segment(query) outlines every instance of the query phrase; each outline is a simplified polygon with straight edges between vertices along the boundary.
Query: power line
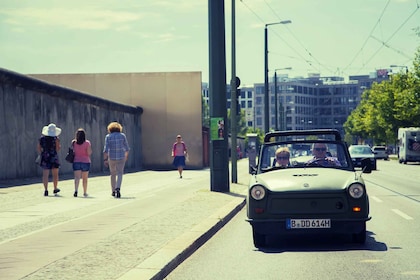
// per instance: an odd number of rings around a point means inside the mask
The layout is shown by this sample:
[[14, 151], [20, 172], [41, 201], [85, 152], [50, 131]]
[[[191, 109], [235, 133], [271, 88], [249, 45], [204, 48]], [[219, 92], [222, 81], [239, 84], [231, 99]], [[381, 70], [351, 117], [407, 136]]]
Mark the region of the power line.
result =
[[[310, 57], [316, 62], [319, 67], [324, 69], [329, 72], [334, 72], [333, 70], [329, 69], [329, 67], [321, 63], [308, 49], [297, 37], [290, 29], [286, 26], [287, 29], [291, 35], [296, 41], [305, 51], [309, 57]], [[313, 63], [304, 57], [294, 48], [287, 43], [280, 35], [275, 32], [274, 32], [285, 44], [289, 46], [290, 49], [294, 52], [306, 63], [312, 68], [320, 72], [320, 69], [317, 69], [313, 64]], [[266, 0], [264, 0], [265, 3], [273, 13], [280, 21], [281, 19], [279, 16], [271, 6]]]
[[[388, 43], [401, 29], [408, 21], [419, 9], [420, 8], [418, 4], [417, 7], [413, 12], [412, 14], [408, 16], [408, 17], [395, 31], [385, 42], [382, 42], [382, 44], [376, 51], [367, 61], [366, 63], [369, 63], [379, 52], [384, 46], [390, 47], [388, 44]], [[372, 37], [374, 38], [373, 35]]]
[[353, 58], [350, 62], [343, 70], [344, 71], [346, 71], [352, 64], [355, 60], [360, 54], [362, 52], [368, 41], [372, 35], [374, 31], [378, 25], [384, 14], [391, 0], [388, 0], [388, 1], [385, 6], [376, 23], [373, 27], [370, 33], [367, 37], [365, 41], [360, 49]]
[[[294, 48], [276, 32], [273, 32], [294, 52], [306, 63], [311, 67], [318, 71], [319, 71], [319, 69], [315, 69], [313, 64], [309, 60], [304, 57]], [[290, 29], [286, 26], [286, 28], [288, 31], [292, 36], [298, 43], [308, 54], [311, 57], [318, 63], [318, 65], [326, 67], [322, 65], [302, 43]], [[277, 19], [281, 20], [280, 16], [279, 16], [269, 3], [265, 0], [264, 1], [265, 3], [277, 18]], [[329, 72], [330, 70], [326, 68]]]

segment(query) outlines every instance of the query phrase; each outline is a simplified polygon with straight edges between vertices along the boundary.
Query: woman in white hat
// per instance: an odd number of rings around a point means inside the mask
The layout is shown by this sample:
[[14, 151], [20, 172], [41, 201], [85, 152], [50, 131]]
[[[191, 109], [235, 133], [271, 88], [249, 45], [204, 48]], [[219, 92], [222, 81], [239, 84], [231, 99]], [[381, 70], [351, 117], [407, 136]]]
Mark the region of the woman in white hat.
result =
[[57, 127], [54, 123], [50, 123], [48, 126], [44, 126], [42, 130], [42, 136], [39, 140], [37, 148], [38, 152], [41, 156], [40, 166], [43, 170], [43, 176], [42, 178], [45, 191], [44, 192], [44, 196], [48, 196], [48, 187], [50, 169], [53, 177], [54, 195], [61, 191], [57, 188], [58, 182], [58, 173], [60, 165], [58, 156], [58, 152], [61, 148], [59, 136], [61, 132], [61, 129]]

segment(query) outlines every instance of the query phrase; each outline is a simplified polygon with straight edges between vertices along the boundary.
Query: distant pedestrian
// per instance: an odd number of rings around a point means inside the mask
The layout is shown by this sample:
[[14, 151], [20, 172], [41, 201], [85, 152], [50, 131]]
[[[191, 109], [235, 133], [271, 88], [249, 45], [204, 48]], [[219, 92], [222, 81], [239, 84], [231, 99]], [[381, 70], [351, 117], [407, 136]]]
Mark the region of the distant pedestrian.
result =
[[107, 126], [108, 133], [105, 138], [105, 143], [103, 151], [104, 159], [104, 163], [107, 168], [109, 165], [110, 173], [110, 177], [112, 193], [112, 196], [118, 198], [122, 197], [120, 191], [123, 177], [124, 169], [125, 164], [128, 158], [129, 151], [129, 147], [126, 135], [122, 132], [123, 128], [121, 124], [117, 122], [112, 122]]
[[57, 127], [54, 123], [50, 123], [48, 126], [44, 126], [42, 130], [42, 135], [39, 139], [37, 147], [37, 151], [41, 156], [40, 165], [43, 170], [43, 174], [42, 179], [44, 187], [44, 196], [48, 196], [48, 188], [50, 169], [53, 177], [53, 186], [54, 188], [53, 193], [56, 194], [61, 191], [58, 187], [58, 175], [60, 164], [58, 156], [58, 152], [61, 148], [59, 136], [61, 132], [61, 129]]
[[78, 190], [80, 179], [82, 179], [83, 193], [84, 197], [88, 196], [87, 192], [88, 178], [91, 162], [91, 158], [92, 150], [90, 141], [86, 139], [86, 134], [83, 128], [79, 128], [76, 132], [75, 139], [72, 140], [72, 147], [75, 155], [73, 164], [74, 178], [74, 186], [75, 188], [74, 197], [78, 197]]
[[173, 145], [172, 150], [173, 164], [178, 170], [180, 178], [182, 178], [182, 173], [184, 168], [186, 164], [185, 165], [186, 156], [188, 155], [187, 150], [186, 144], [182, 141], [182, 139], [181, 135], [177, 135], [176, 140], [176, 141]]

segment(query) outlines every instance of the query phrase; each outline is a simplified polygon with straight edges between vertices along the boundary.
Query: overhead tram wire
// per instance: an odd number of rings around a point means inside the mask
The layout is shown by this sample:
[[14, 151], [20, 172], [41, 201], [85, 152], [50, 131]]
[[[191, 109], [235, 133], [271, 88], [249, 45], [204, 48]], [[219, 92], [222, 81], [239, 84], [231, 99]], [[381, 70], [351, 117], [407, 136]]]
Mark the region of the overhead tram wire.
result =
[[[332, 71], [318, 61], [318, 59], [314, 56], [312, 54], [302, 43], [295, 35], [290, 29], [288, 26], [285, 26], [288, 31], [292, 36], [298, 43], [307, 53], [318, 65], [326, 69], [326, 70], [331, 72]], [[274, 32], [282, 41], [306, 63], [312, 68], [314, 68], [317, 72], [320, 69], [316, 69], [312, 63], [302, 55], [294, 48], [290, 46], [287, 41], [286, 41], [278, 34], [274, 31]], [[278, 20], [281, 20], [280, 16], [279, 16], [269, 3], [265, 0], [264, 1], [265, 3], [268, 7], [273, 13]]]
[[415, 13], [419, 10], [420, 6], [418, 4], [417, 7], [413, 12], [413, 13], [409, 15], [409, 16], [396, 30], [384, 43], [383, 41], [380, 47], [379, 47], [367, 61], [366, 64], [370, 62], [379, 52], [384, 46], [388, 44], [391, 39], [397, 34], [397, 32], [401, 30], [401, 29]]
[[399, 50], [392, 47], [386, 43], [387, 42], [382, 41], [374, 36], [372, 35], [371, 37], [381, 43], [386, 47], [396, 52], [396, 53], [400, 54], [408, 59], [412, 60], [411, 59], [411, 57], [403, 52]]
[[380, 22], [391, 0], [388, 0], [388, 1], [385, 6], [376, 23], [373, 27], [370, 33], [367, 37], [359, 51], [356, 54], [350, 62], [343, 70], [344, 71], [346, 71], [353, 63], [363, 50], [374, 31]]
[[[312, 68], [316, 70], [317, 71], [319, 71], [319, 69], [315, 69], [317, 68], [308, 60], [302, 55], [294, 48], [285, 40], [274, 30], [271, 32], [273, 33], [282, 40], [282, 42], [286, 44], [295, 54]], [[319, 62], [316, 58], [311, 55], [309, 55], [315, 59], [319, 66], [321, 66], [326, 67], [319, 63]], [[293, 37], [293, 34], [294, 33], [290, 32], [292, 35]], [[326, 68], [329, 72], [330, 70]], [[290, 29], [286, 27], [288, 30]]]
[[[255, 12], [242, 0], [239, 1], [252, 13], [264, 24], [266, 24], [266, 22]], [[303, 60], [303, 57], [298, 53], [295, 50], [295, 49], [290, 46], [278, 33], [273, 30], [274, 34], [278, 36], [286, 45], [294, 51], [295, 51], [298, 56], [302, 58]], [[278, 17], [279, 21], [281, 21], [277, 14], [276, 16]], [[307, 62], [306, 59], [305, 61]], [[289, 31], [290, 33], [290, 30]]]
[[247, 4], [242, 1], [244, 0], [240, 0], [240, 2], [244, 5], [245, 5], [246, 8], [251, 12], [264, 24], [265, 24], [265, 21], [252, 10]]

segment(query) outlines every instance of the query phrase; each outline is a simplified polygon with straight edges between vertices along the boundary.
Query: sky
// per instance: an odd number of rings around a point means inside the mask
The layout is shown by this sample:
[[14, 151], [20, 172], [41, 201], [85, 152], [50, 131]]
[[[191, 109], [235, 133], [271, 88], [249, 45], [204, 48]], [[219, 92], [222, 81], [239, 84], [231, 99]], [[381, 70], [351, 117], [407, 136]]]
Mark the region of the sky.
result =
[[[221, 0], [74, 0], [70, 1], [54, 0], [0, 0], [0, 67], [23, 74], [104, 73], [202, 71], [202, 82], [208, 82], [209, 65], [208, 2]], [[264, 82], [264, 30], [267, 24], [290, 20], [290, 24], [276, 24], [267, 26], [268, 46], [269, 76], [286, 74], [290, 77], [307, 76], [314, 73], [323, 76], [367, 75], [379, 69], [391, 69], [390, 65], [406, 66], [412, 68], [415, 54], [420, 45], [420, 38], [414, 30], [420, 27], [420, 0], [235, 0], [236, 74], [245, 86]], [[231, 34], [232, 0], [225, 0], [226, 74], [227, 84], [231, 78]], [[402, 71], [403, 67], [393, 67], [394, 72]]]

